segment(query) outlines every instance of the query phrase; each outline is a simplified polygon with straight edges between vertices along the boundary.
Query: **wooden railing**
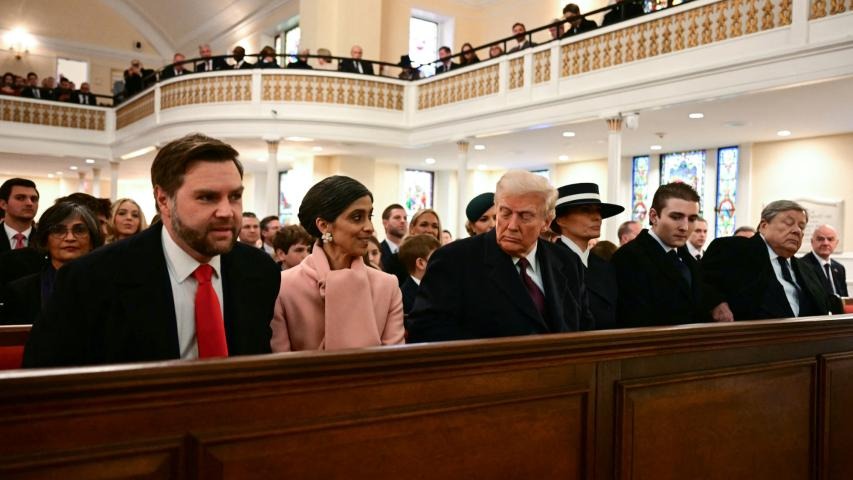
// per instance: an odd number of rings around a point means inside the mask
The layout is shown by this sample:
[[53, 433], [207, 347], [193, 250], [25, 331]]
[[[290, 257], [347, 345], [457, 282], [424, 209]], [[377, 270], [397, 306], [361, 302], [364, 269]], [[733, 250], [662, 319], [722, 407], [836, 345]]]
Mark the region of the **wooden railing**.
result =
[[206, 361], [2, 373], [0, 381], [0, 478], [407, 478], [726, 479], [853, 479], [853, 409], [853, 316], [811, 319], [685, 326], [406, 346], [327, 353], [298, 353]]

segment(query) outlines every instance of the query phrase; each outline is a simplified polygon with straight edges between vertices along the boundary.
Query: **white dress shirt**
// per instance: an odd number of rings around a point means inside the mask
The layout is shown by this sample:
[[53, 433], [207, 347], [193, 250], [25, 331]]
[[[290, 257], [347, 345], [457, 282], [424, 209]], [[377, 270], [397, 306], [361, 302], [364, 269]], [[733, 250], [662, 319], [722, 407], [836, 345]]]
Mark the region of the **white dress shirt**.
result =
[[[193, 274], [200, 264], [181, 248], [171, 237], [166, 228], [162, 228], [162, 241], [174, 302], [176, 316], [180, 356], [181, 359], [198, 359], [198, 350], [195, 323], [195, 299], [198, 283]], [[224, 319], [223, 291], [221, 273], [221, 258], [218, 254], [210, 260], [209, 265], [214, 269], [211, 281], [219, 301], [220, 308]]]
[[273, 246], [269, 245], [265, 242], [263, 242], [262, 247], [263, 245], [263, 249], [268, 255], [273, 256], [275, 255], [275, 251]]
[[[539, 288], [544, 296], [545, 292], [541, 271], [536, 255], [538, 246], [536, 243], [532, 250], [526, 255], [529, 265], [526, 270], [528, 275]], [[518, 263], [521, 257], [513, 257], [512, 259], [513, 263], [520, 275], [521, 272]]]
[[693, 258], [696, 258], [698, 254], [701, 257], [699, 258], [704, 257], [704, 249], [697, 249], [688, 241], [686, 245], [690, 254]]
[[23, 243], [25, 247], [29, 246], [29, 239], [32, 228], [31, 226], [24, 231], [20, 232], [9, 226], [7, 223], [3, 222], [4, 229], [10, 245], [11, 249], [15, 249], [17, 241], [14, 237], [19, 233], [24, 235]]
[[390, 239], [386, 238], [385, 240], [388, 246], [391, 253], [394, 254], [398, 253], [400, 246], [395, 243], [390, 240]]
[[421, 282], [422, 281], [414, 276], [410, 275], [410, 277], [415, 284], [419, 286]]
[[831, 259], [824, 259], [812, 250], [812, 254], [816, 258], [820, 267], [821, 273], [826, 277], [827, 271], [825, 265], [829, 265], [829, 282], [832, 287], [832, 291], [828, 292], [834, 295], [838, 295], [832, 274], [832, 268]]
[[649, 235], [657, 241], [667, 254], [672, 250], [675, 250], [675, 248], [671, 246], [665, 244], [655, 233], [652, 229], [648, 229], [648, 231]]
[[580, 247], [573, 241], [567, 237], [563, 235], [560, 236], [561, 241], [567, 245], [573, 252], [579, 256], [584, 266], [588, 268], [588, 261], [589, 253], [590, 249], [588, 247], [585, 251], [581, 251]]
[[[771, 264], [777, 280], [782, 285], [790, 306], [795, 316], [799, 316], [799, 305], [798, 295], [799, 285], [793, 285], [784, 279], [782, 275], [782, 268], [777, 258], [780, 256], [774, 252], [762, 235], [762, 239], [765, 240]], [[796, 284], [796, 277], [789, 258], [785, 260], [788, 265], [793, 280]]]

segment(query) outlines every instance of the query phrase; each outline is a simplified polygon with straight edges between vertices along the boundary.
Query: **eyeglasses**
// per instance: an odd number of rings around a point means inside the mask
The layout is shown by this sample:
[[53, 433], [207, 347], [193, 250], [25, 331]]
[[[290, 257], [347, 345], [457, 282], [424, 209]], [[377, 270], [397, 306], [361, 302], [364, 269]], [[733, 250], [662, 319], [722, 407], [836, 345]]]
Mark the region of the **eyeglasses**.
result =
[[58, 224], [51, 227], [48, 232], [52, 237], [60, 239], [66, 237], [69, 231], [71, 232], [74, 237], [79, 239], [88, 237], [90, 233], [86, 225], [82, 224], [76, 224], [71, 226], [70, 228], [62, 224]]

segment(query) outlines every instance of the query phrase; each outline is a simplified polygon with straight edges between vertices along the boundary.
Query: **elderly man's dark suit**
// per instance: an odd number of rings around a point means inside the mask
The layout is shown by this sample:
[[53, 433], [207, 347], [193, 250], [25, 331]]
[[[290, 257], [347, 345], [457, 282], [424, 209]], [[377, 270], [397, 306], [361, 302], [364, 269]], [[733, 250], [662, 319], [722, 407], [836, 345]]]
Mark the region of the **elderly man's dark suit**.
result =
[[689, 269], [691, 280], [690, 285], [680, 272], [674, 260], [667, 256], [662, 246], [644, 229], [634, 240], [619, 248], [613, 256], [612, 263], [615, 268], [619, 294], [616, 321], [618, 327], [633, 327], [682, 324], [702, 322], [708, 319], [702, 310], [701, 298], [702, 284], [701, 268], [696, 260], [690, 255], [686, 246], [680, 248], [676, 251], [681, 260]]
[[409, 343], [512, 336], [579, 331], [594, 329], [594, 320], [590, 311], [580, 262], [561, 247], [538, 239], [536, 254], [543, 280], [546, 311], [545, 319], [538, 312], [510, 255], [501, 250], [496, 241], [496, 234], [494, 229], [487, 233], [455, 241], [435, 251], [430, 258], [426, 273], [420, 285], [413, 310], [408, 319]]
[[396, 276], [400, 287], [409, 278], [409, 274], [399, 258], [398, 253], [392, 253], [387, 240], [383, 240], [380, 244], [381, 261], [383, 270], [385, 272]]
[[[595, 329], [601, 329], [616, 328], [616, 312], [618, 292], [618, 286], [616, 280], [615, 268], [611, 264], [594, 253], [590, 252], [588, 258], [588, 264], [584, 271], [584, 278], [589, 300], [590, 309], [595, 320]], [[565, 240], [561, 238], [557, 244], [563, 247], [580, 262], [580, 257], [565, 244]]]
[[[39, 367], [103, 364], [178, 359], [180, 355], [175, 307], [161, 238], [162, 224], [158, 224], [135, 236], [99, 249], [65, 266], [58, 271], [53, 295], [34, 324], [24, 355], [24, 367]], [[231, 251], [221, 256], [224, 321], [229, 356], [269, 353], [271, 332], [270, 323], [280, 283], [280, 271], [271, 258], [261, 250], [237, 243]]]
[[[782, 318], [789, 318], [794, 316], [782, 285], [777, 279], [770, 261], [767, 245], [761, 235], [757, 234], [751, 238], [735, 237], [718, 238], [711, 243], [702, 260], [705, 282], [704, 300], [708, 311], [723, 302], [727, 302], [735, 320], [752, 320]], [[841, 303], [837, 298], [826, 292], [816, 272], [800, 259], [791, 258], [791, 268], [802, 293], [799, 297], [800, 309], [799, 316], [825, 315], [829, 312], [841, 313]]]
[[356, 63], [357, 62], [361, 64], [363, 72], [360, 73], [368, 75], [374, 75], [374, 71], [372, 63], [364, 60], [344, 59], [339, 62], [339, 66], [338, 70], [342, 72], [351, 73], [359, 73]]
[[[830, 259], [830, 268], [835, 289], [839, 296], [844, 297], [848, 297], [848, 291], [846, 281], [846, 269], [842, 264], [834, 260]], [[828, 285], [828, 280], [825, 273], [814, 252], [810, 252], [799, 258], [804, 262], [812, 267], [818, 274], [818, 278], [824, 282], [826, 288]], [[831, 293], [827, 288], [827, 293]]]

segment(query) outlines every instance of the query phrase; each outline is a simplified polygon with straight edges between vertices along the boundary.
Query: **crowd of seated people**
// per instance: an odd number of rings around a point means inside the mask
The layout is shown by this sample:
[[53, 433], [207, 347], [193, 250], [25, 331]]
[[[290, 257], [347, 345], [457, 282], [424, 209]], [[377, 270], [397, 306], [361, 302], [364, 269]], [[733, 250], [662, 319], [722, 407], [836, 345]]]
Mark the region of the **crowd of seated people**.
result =
[[814, 316], [843, 312], [842, 298], [848, 296], [844, 266], [832, 258], [840, 238], [832, 225], [820, 225], [811, 237], [811, 253], [798, 257], [809, 215], [801, 205], [789, 200], [771, 201], [763, 208], [757, 228], [716, 239], [705, 249], [708, 223], [699, 216], [700, 196], [684, 182], [661, 185], [654, 194], [646, 228], [636, 220], [618, 226], [619, 246], [599, 239], [603, 222], [624, 212], [624, 206], [604, 201], [595, 183], [573, 183], [554, 188], [547, 179], [527, 171], [511, 170], [502, 176], [492, 191], [474, 196], [465, 208], [467, 238], [443, 241], [440, 214], [425, 207], [410, 217], [402, 204], [388, 205], [381, 214], [385, 240], [377, 241], [373, 224], [374, 194], [355, 178], [333, 175], [310, 187], [299, 207], [298, 224], [282, 226], [279, 217], [242, 212], [242, 166], [233, 147], [201, 134], [192, 134], [169, 143], [159, 150], [151, 169], [159, 220], [148, 226], [137, 202], [125, 197], [112, 203], [79, 192], [59, 199], [38, 218], [39, 194], [34, 182], [18, 177], [0, 186], [0, 210], [5, 215], [0, 242], [0, 323], [33, 325], [24, 358], [25, 366], [36, 367], [224, 357], [301, 350], [322, 350], [635, 327]]
[[24, 78], [11, 72], [7, 72], [3, 75], [0, 87], [0, 95], [6, 95], [41, 100], [45, 100], [95, 106], [97, 105], [97, 97], [92, 93], [89, 82], [82, 82], [78, 90], [73, 82], [64, 77], [60, 77], [59, 85], [57, 87], [55, 77], [46, 77], [40, 83], [38, 74], [30, 71]]

